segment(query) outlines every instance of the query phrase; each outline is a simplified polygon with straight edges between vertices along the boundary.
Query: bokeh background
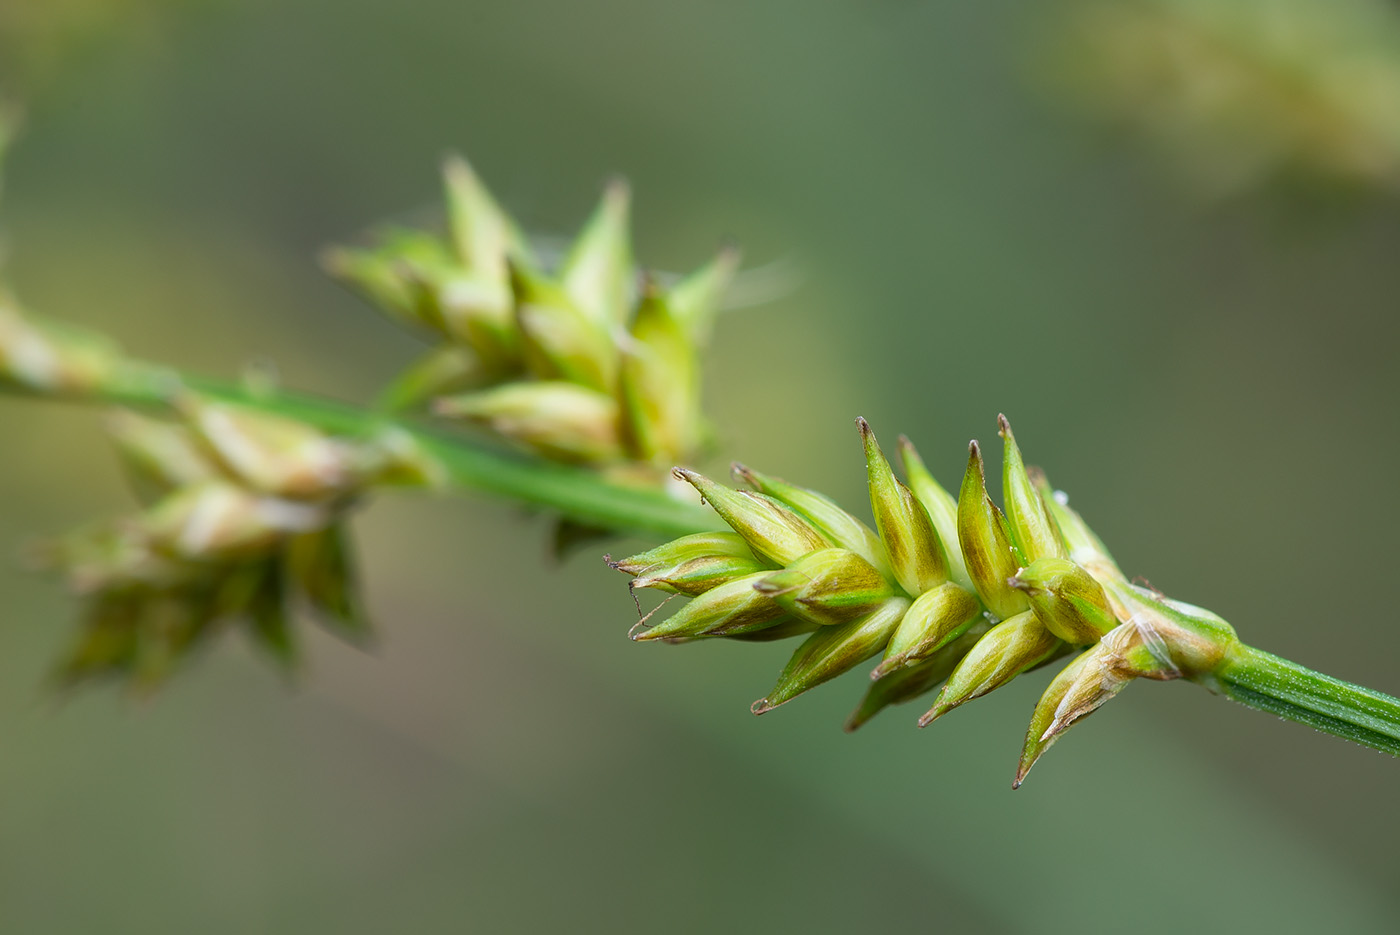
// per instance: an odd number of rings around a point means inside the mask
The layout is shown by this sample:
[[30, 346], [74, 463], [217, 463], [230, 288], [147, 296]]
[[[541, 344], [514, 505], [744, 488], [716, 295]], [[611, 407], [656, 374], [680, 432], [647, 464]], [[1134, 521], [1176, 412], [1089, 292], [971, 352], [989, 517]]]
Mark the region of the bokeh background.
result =
[[[946, 482], [959, 477], [968, 437], [993, 438], [997, 411], [1011, 415], [1028, 459], [1047, 468], [1134, 575], [1227, 616], [1250, 643], [1378, 689], [1400, 690], [1395, 564], [1400, 200], [1373, 186], [1250, 185], [1221, 198], [1062, 103], [1039, 47], [1053, 4], [782, 0], [488, 2], [325, 0], [9, 0], [0, 7], [0, 75], [28, 109], [27, 135], [8, 165], [4, 215], [10, 277], [32, 308], [106, 329], [139, 354], [222, 374], [270, 357], [293, 386], [365, 399], [412, 356], [416, 344], [318, 273], [315, 251], [381, 220], [431, 212], [441, 154], [460, 149], [532, 231], [570, 233], [613, 171], [635, 183], [640, 259], [663, 269], [687, 268], [732, 236], [754, 264], [794, 255], [805, 278], [782, 300], [723, 320], [712, 357], [710, 406], [731, 454], [859, 505], [864, 485], [852, 417], [912, 436]], [[1055, 748], [1019, 793], [1008, 789], [1027, 716], [1046, 676], [1028, 677], [920, 733], [916, 705], [885, 713], [855, 736], [839, 731], [864, 676], [848, 676], [761, 720], [747, 713], [787, 656], [785, 645], [637, 646], [624, 637], [635, 615], [622, 581], [589, 552], [559, 563], [547, 556], [544, 521], [492, 502], [382, 497], [357, 525], [381, 647], [370, 655], [315, 637], [307, 679], [291, 687], [235, 640], [145, 704], [102, 689], [54, 699], [42, 682], [76, 609], [56, 586], [7, 563], [0, 577], [0, 932], [857, 931], [1395, 931], [1399, 765], [1383, 756], [1232, 705], [1188, 684], [1137, 684]], [[25, 542], [129, 505], [92, 413], [1, 399], [0, 550], [16, 556]]]

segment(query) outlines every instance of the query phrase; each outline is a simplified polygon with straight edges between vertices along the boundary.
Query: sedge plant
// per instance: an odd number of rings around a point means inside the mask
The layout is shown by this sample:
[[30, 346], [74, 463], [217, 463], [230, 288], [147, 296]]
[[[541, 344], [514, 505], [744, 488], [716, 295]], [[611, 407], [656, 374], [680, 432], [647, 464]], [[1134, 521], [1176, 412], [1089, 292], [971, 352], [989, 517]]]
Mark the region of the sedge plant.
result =
[[426, 336], [426, 350], [375, 402], [359, 405], [286, 391], [262, 381], [220, 381], [135, 359], [106, 338], [33, 315], [0, 293], [0, 383], [11, 393], [106, 408], [106, 428], [131, 477], [138, 508], [34, 548], [35, 559], [64, 575], [83, 603], [82, 620], [54, 676], [64, 684], [113, 679], [140, 693], [153, 690], [223, 631], [239, 630], [282, 666], [297, 666], [301, 615], [354, 642], [370, 636], [347, 524], [356, 509], [381, 488], [483, 493], [546, 510], [556, 517], [560, 548], [619, 533], [651, 537], [655, 548], [607, 563], [630, 578], [631, 592], [653, 590], [674, 596], [629, 628], [635, 642], [794, 641], [794, 653], [752, 712], [763, 715], [853, 668], [870, 665], [870, 682], [845, 727], [853, 731], [885, 708], [924, 698], [921, 727], [1029, 672], [1057, 666], [1031, 716], [1014, 783], [1069, 729], [1136, 680], [1188, 680], [1235, 701], [1395, 755], [1400, 754], [1400, 699], [1320, 674], [1250, 646], [1219, 615], [1131, 583], [1065, 495], [1025, 462], [1006, 417], [999, 417], [1003, 505], [988, 495], [983, 448], [974, 440], [959, 484], [939, 485], [908, 438], [899, 437], [893, 464], [866, 421], [856, 420], [870, 495], [864, 519], [820, 493], [737, 463], [727, 484], [692, 469], [712, 449], [714, 434], [700, 410], [702, 353], [739, 259], [728, 247], [685, 278], [644, 273], [632, 258], [626, 185], [614, 182], [563, 258], [550, 260], [534, 247], [464, 161], [446, 164], [447, 231], [386, 230], [367, 248], [330, 250], [326, 269], [391, 317]]

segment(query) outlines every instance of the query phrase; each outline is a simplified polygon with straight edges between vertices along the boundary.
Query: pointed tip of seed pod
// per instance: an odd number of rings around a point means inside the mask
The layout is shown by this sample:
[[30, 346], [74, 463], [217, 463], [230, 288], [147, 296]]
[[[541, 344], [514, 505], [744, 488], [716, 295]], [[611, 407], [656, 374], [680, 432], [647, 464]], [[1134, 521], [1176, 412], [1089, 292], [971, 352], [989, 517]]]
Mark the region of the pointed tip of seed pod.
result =
[[999, 413], [997, 417], [998, 429], [998, 433], [1004, 439], [1009, 439], [1012, 435], [1012, 431], [1008, 418], [1003, 414]]
[[731, 463], [731, 477], [755, 489], [759, 488], [759, 481], [756, 474], [752, 470], [742, 463], [736, 461]]
[[750, 712], [756, 716], [764, 714], [775, 709], [779, 705], [770, 704], [768, 698], [764, 697], [757, 700], [751, 705]]
[[882, 660], [869, 674], [871, 681], [876, 681], [895, 671], [904, 665], [905, 659], [904, 655], [900, 655]]
[[694, 484], [700, 476], [698, 473], [683, 467], [677, 466], [672, 468], [672, 476], [677, 479], [689, 483]]
[[870, 425], [864, 417], [857, 417], [855, 421], [862, 439], [866, 439], [873, 434]]
[[647, 641], [657, 639], [658, 635], [652, 635], [652, 630], [648, 627], [646, 618], [644, 618], [633, 625], [628, 632], [628, 638], [633, 641]]
[[941, 717], [956, 706], [942, 701], [937, 701], [930, 710], [920, 717], [917, 723], [918, 727], [923, 728], [928, 726]]

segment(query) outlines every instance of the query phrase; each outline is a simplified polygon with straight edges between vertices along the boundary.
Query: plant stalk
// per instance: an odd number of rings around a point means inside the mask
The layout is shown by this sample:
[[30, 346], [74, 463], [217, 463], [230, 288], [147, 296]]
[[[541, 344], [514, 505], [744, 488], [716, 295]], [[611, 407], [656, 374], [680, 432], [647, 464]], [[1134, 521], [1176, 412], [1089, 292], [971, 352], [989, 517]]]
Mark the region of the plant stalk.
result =
[[1400, 699], [1319, 673], [1264, 651], [1238, 643], [1207, 683], [1225, 696], [1250, 707], [1307, 725], [1321, 731], [1400, 757]]

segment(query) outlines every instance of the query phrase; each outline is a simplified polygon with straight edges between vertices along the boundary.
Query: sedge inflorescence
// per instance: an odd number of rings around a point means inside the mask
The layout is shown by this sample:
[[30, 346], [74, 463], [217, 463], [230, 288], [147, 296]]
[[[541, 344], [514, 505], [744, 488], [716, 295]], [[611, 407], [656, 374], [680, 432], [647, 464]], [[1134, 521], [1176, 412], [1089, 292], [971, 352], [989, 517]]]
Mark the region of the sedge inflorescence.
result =
[[694, 274], [667, 284], [635, 266], [629, 230], [629, 188], [621, 180], [610, 183], [592, 217], [558, 263], [549, 263], [500, 207], [465, 161], [454, 158], [445, 167], [449, 230], [444, 238], [422, 230], [390, 230], [370, 249], [338, 248], [325, 254], [326, 267], [396, 319], [429, 334], [434, 346], [395, 381], [383, 398], [391, 410], [409, 410], [426, 405], [438, 416], [467, 421], [547, 459], [593, 467], [618, 480], [649, 484], [666, 483], [670, 465], [697, 457], [711, 435], [700, 409], [700, 355], [707, 342], [718, 300], [737, 268], [738, 252], [726, 248]]
[[1218, 665], [1235, 636], [1227, 623], [1210, 613], [1129, 584], [1097, 537], [1040, 472], [1026, 469], [1008, 421], [998, 419], [1004, 446], [1004, 512], [988, 495], [980, 446], [971, 442], [967, 469], [956, 498], [936, 482], [907, 438], [898, 445], [905, 480], [898, 479], [865, 420], [858, 421], [865, 454], [873, 528], [819, 493], [736, 464], [733, 476], [746, 489], [733, 489], [692, 471], [677, 469], [731, 529], [689, 536], [611, 564], [633, 577], [631, 587], [690, 596], [689, 603], [655, 623], [656, 610], [631, 630], [633, 640], [677, 642], [718, 638], [760, 640], [804, 636], [774, 685], [751, 709], [761, 715], [876, 656], [870, 686], [846, 726], [853, 731], [884, 708], [939, 690], [920, 726], [1034, 669], [1076, 652], [1078, 656], [1055, 677], [1034, 710], [1015, 783], [1057, 738], [1135, 679], [1205, 678]]

